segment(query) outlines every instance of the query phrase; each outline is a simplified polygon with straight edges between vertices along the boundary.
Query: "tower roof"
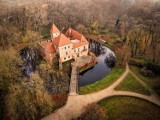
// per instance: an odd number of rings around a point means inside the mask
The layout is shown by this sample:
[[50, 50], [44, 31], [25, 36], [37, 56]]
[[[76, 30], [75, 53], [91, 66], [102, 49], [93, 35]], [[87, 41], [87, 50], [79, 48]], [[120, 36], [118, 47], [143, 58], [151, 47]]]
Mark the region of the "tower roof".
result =
[[69, 44], [73, 44], [72, 43], [65, 35], [61, 33], [58, 37], [53, 40], [53, 44], [59, 47], [64, 46]]
[[54, 33], [61, 32], [59, 30], [54, 23], [53, 24], [50, 30], [50, 33]]

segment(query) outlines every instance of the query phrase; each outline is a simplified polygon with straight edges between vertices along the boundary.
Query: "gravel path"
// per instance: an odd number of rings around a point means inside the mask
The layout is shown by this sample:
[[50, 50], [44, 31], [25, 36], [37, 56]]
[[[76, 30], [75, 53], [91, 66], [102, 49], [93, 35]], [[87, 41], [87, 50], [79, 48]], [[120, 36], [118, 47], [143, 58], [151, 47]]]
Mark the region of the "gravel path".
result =
[[[49, 115], [42, 119], [43, 120], [70, 120], [79, 116], [81, 115], [87, 105], [92, 103], [97, 102], [105, 98], [116, 96], [129, 96], [138, 98], [146, 100], [159, 106], [160, 106], [160, 98], [144, 83], [132, 72], [130, 70], [128, 66], [128, 64], [126, 64], [126, 69], [122, 76], [115, 82], [112, 85], [105, 89], [98, 92], [93, 93], [85, 95], [69, 95], [68, 98], [66, 105], [59, 109], [55, 112]], [[124, 79], [130, 72], [145, 88], [151, 92], [151, 95], [149, 96], [144, 95], [137, 93], [125, 91], [115, 91], [114, 88], [116, 88]]]

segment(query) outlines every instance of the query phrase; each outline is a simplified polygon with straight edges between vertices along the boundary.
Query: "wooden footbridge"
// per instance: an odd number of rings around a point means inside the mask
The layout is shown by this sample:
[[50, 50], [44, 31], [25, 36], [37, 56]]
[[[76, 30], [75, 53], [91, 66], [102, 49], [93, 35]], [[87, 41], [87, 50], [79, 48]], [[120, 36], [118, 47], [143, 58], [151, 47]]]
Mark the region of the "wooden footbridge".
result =
[[79, 70], [78, 66], [74, 65], [72, 65], [72, 69], [71, 76], [70, 85], [69, 94], [72, 95], [77, 95], [78, 91], [78, 82], [79, 74]]

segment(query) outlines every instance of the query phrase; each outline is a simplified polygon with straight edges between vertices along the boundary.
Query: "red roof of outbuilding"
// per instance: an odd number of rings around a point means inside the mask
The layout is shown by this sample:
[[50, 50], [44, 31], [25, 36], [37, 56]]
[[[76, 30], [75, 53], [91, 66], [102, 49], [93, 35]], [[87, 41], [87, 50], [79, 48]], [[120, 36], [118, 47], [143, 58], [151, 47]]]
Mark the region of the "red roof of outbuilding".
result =
[[58, 28], [57, 28], [55, 24], [53, 24], [50, 30], [50, 33], [55, 33], [60, 32]]

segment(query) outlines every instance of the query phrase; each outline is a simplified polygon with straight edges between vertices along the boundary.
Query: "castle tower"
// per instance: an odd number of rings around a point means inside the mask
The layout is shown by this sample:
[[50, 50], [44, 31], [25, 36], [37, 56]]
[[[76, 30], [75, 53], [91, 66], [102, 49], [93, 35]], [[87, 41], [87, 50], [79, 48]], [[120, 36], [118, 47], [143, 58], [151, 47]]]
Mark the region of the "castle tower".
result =
[[55, 25], [54, 22], [50, 30], [51, 40], [53, 40], [60, 35], [60, 31], [59, 30]]

